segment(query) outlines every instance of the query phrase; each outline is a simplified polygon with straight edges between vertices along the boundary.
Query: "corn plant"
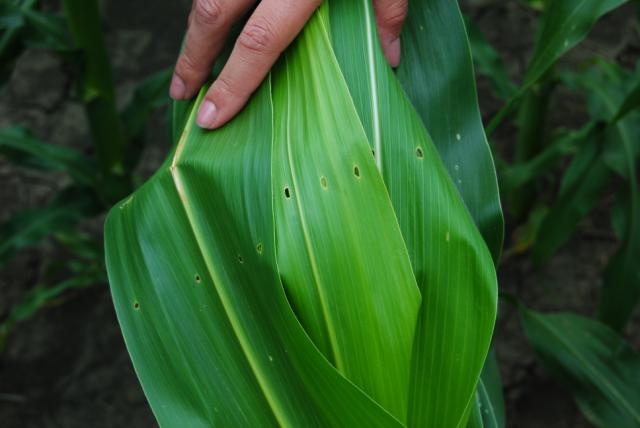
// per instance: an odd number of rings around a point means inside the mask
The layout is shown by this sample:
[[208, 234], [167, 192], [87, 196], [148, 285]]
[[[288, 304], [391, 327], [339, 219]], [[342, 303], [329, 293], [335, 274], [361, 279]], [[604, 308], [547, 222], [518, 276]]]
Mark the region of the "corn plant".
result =
[[[140, 381], [161, 426], [460, 426], [483, 423], [479, 403], [488, 398], [487, 389], [475, 393], [490, 343], [496, 314], [497, 292], [494, 262], [500, 255], [502, 223], [495, 173], [478, 112], [471, 61], [462, 18], [455, 2], [443, 1], [412, 3], [404, 44], [403, 65], [396, 76], [388, 66], [378, 45], [370, 2], [325, 1], [238, 118], [218, 131], [206, 132], [196, 126], [193, 118], [202, 96], [190, 105], [177, 108], [174, 122], [180, 135], [172, 152], [151, 180], [112, 209], [105, 226], [107, 266], [119, 322]], [[456, 85], [441, 86], [434, 70], [442, 70], [459, 77]], [[442, 100], [449, 98], [460, 102], [443, 109]], [[465, 149], [478, 155], [474, 158], [463, 155]], [[451, 38], [437, 36], [446, 29]]]
[[[619, 240], [619, 247], [603, 273], [603, 284], [597, 321], [569, 313], [541, 314], [532, 311], [510, 296], [520, 310], [525, 333], [547, 369], [573, 392], [576, 402], [587, 418], [597, 426], [635, 427], [640, 425], [640, 393], [640, 360], [637, 354], [623, 339], [621, 334], [640, 298], [640, 273], [637, 262], [640, 246], [639, 200], [637, 171], [639, 130], [637, 107], [640, 75], [638, 69], [630, 71], [600, 59], [593, 59], [577, 72], [556, 63], [561, 56], [583, 39], [598, 18], [627, 2], [623, 1], [584, 2], [580, 1], [546, 1], [534, 6], [542, 12], [533, 54], [521, 85], [515, 85], [508, 77], [500, 57], [475, 27], [471, 32], [475, 60], [480, 70], [490, 78], [495, 93], [506, 102], [487, 128], [490, 133], [513, 112], [518, 132], [514, 162], [500, 161], [500, 183], [512, 216], [524, 223], [513, 246], [506, 251], [511, 254], [530, 250], [536, 264], [545, 263], [569, 239], [580, 221], [611, 188], [611, 182], [621, 183], [615, 190], [616, 200], [612, 226]], [[549, 133], [547, 121], [551, 93], [560, 84], [585, 95], [590, 119], [581, 129], [557, 129]], [[553, 168], [567, 158], [571, 161], [559, 181], [557, 193], [552, 199], [540, 193], [540, 179], [552, 177]]]
[[116, 94], [103, 34], [97, 0], [67, 0], [63, 2], [63, 14], [43, 12], [35, 0], [9, 0], [0, 5], [2, 35], [0, 39], [0, 82], [5, 83], [9, 77], [16, 58], [27, 48], [51, 50], [59, 54], [74, 69], [76, 81], [76, 96], [84, 105], [90, 131], [93, 155], [89, 156], [80, 150], [55, 146], [39, 139], [21, 124], [14, 124], [0, 129], [0, 157], [19, 166], [47, 171], [64, 171], [71, 179], [71, 183], [51, 198], [48, 206], [18, 213], [0, 226], [0, 267], [5, 266], [17, 252], [26, 247], [38, 244], [44, 238], [51, 236], [69, 252], [69, 260], [54, 261], [53, 265], [64, 262], [68, 273], [60, 281], [52, 283], [45, 278], [41, 284], [36, 284], [0, 325], [0, 350], [15, 323], [29, 317], [38, 309], [71, 288], [83, 287], [106, 281], [101, 242], [81, 232], [78, 227], [84, 220], [97, 217], [109, 208], [113, 203], [133, 190], [133, 169], [137, 163], [144, 139], [145, 123], [151, 112], [165, 103], [170, 71], [164, 70], [150, 77], [139, 85], [131, 102], [121, 111], [116, 110]]

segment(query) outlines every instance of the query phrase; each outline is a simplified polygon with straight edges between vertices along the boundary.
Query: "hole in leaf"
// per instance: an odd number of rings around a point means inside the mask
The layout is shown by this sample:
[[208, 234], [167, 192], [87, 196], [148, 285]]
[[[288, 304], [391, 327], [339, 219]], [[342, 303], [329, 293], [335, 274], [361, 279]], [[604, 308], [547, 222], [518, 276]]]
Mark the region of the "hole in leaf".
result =
[[242, 255], [238, 255], [237, 258], [238, 256], [238, 260], [240, 264], [243, 264], [244, 263], [244, 259], [243, 259]]
[[133, 305], [134, 310], [139, 310], [140, 306], [139, 302], [135, 301]]
[[323, 189], [327, 189], [328, 187], [328, 185], [327, 178], [323, 176], [320, 179], [320, 183]]
[[201, 283], [201, 278], [197, 273], [194, 278], [196, 283]]
[[256, 246], [256, 250], [258, 254], [262, 254], [263, 252], [263, 245], [262, 243], [258, 243]]
[[421, 147], [417, 147], [416, 150], [416, 154], [417, 158], [422, 159], [424, 158], [424, 153], [422, 148]]
[[356, 164], [353, 169], [354, 176], [358, 178], [360, 178], [360, 171], [358, 166]]
[[287, 187], [286, 188], [285, 186], [284, 191], [285, 196], [288, 200], [291, 196], [290, 189]]

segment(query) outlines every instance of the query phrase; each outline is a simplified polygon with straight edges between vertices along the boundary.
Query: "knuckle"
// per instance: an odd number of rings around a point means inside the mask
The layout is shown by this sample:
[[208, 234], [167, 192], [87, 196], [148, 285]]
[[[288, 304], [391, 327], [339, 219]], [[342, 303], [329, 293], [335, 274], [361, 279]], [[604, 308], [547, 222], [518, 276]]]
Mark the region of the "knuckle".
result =
[[277, 34], [272, 25], [265, 19], [257, 19], [252, 22], [249, 22], [242, 31], [238, 39], [239, 44], [246, 49], [260, 53], [270, 53], [277, 49], [276, 48]]
[[178, 74], [183, 75], [185, 77], [189, 77], [199, 73], [203, 71], [203, 67], [199, 62], [195, 60], [193, 54], [191, 54], [189, 50], [185, 50], [185, 51], [181, 57], [177, 67]]
[[210, 93], [211, 97], [215, 99], [225, 99], [231, 96], [236, 95], [232, 82], [224, 75], [220, 75], [215, 81], [211, 88]]
[[196, 0], [194, 7], [194, 20], [203, 25], [210, 26], [220, 23], [224, 16], [224, 8], [221, 0]]

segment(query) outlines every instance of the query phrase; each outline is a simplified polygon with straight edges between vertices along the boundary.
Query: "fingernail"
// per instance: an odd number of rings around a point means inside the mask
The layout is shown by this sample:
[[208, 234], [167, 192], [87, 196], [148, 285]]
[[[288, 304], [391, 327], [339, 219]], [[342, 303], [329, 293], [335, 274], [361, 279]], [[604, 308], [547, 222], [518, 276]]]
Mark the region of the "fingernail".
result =
[[197, 120], [197, 124], [203, 128], [209, 129], [213, 129], [214, 122], [217, 116], [217, 110], [215, 104], [209, 100], [205, 100], [201, 106], [198, 112]]
[[169, 94], [171, 98], [176, 99], [181, 99], [185, 98], [186, 94], [186, 87], [182, 79], [178, 76], [175, 73], [172, 77]]

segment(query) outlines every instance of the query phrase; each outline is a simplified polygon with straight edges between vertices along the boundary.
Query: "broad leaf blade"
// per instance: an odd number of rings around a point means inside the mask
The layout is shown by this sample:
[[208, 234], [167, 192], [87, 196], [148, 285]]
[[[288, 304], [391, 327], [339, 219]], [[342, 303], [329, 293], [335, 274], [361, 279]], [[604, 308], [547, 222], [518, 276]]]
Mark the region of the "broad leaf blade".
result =
[[[195, 105], [171, 162], [165, 164], [151, 180], [111, 212], [106, 227], [107, 262], [114, 300], [127, 345], [146, 394], [161, 425], [172, 426], [359, 426], [390, 427], [401, 426], [397, 421], [336, 371], [317, 349], [303, 330], [287, 301], [276, 267], [271, 180], [272, 123], [280, 123], [272, 107], [270, 86], [268, 81], [255, 95], [246, 109], [227, 126], [214, 132], [204, 132], [195, 125]], [[316, 16], [305, 31], [321, 24]]]
[[571, 314], [541, 314], [521, 307], [521, 316], [525, 332], [545, 367], [571, 390], [581, 410], [596, 426], [628, 428], [640, 426], [640, 392], [638, 388], [640, 381], [640, 357], [612, 330], [605, 325], [594, 320]]
[[424, 123], [453, 181], [492, 254], [495, 264], [499, 259], [502, 247], [504, 225], [494, 164], [484, 131], [478, 104], [472, 58], [464, 24], [457, 2], [448, 0], [410, 1], [409, 12], [402, 36], [402, 57], [398, 77], [417, 112]]
[[[496, 310], [496, 281], [491, 257], [422, 123], [385, 60], [378, 44], [370, 1], [349, 2], [336, 0], [330, 3], [331, 27], [335, 51], [390, 195], [409, 253], [423, 298], [415, 337], [409, 411], [407, 421], [410, 426], [455, 426], [465, 422], [491, 338]], [[470, 161], [469, 169], [479, 168]], [[451, 359], [454, 354], [461, 358]]]
[[63, 190], [45, 207], [18, 213], [8, 220], [0, 225], [0, 266], [6, 263], [20, 249], [36, 244], [44, 238], [52, 234], [67, 231], [74, 227], [83, 219], [93, 215], [97, 215], [100, 211], [100, 204], [95, 199], [91, 189], [71, 187]]
[[535, 83], [539, 81], [554, 63], [567, 52], [583, 40], [596, 22], [605, 14], [627, 2], [627, 0], [564, 0], [549, 2], [542, 17], [533, 55], [530, 62], [522, 84], [519, 90], [496, 115], [488, 126], [488, 134], [492, 133], [515, 105], [516, 101], [532, 87]]
[[93, 185], [95, 168], [92, 161], [76, 150], [47, 143], [40, 140], [32, 135], [25, 128], [19, 127], [0, 128], [0, 155], [4, 156], [17, 164], [40, 169], [48, 170], [65, 171], [80, 184], [87, 185]]
[[401, 421], [406, 419], [412, 347], [420, 296], [407, 251], [385, 187], [370, 151], [367, 139], [332, 51], [326, 26], [328, 17], [321, 13], [316, 25], [309, 24], [274, 73], [273, 103], [274, 109], [273, 186], [278, 265], [285, 288], [299, 319], [318, 347], [340, 372]]

